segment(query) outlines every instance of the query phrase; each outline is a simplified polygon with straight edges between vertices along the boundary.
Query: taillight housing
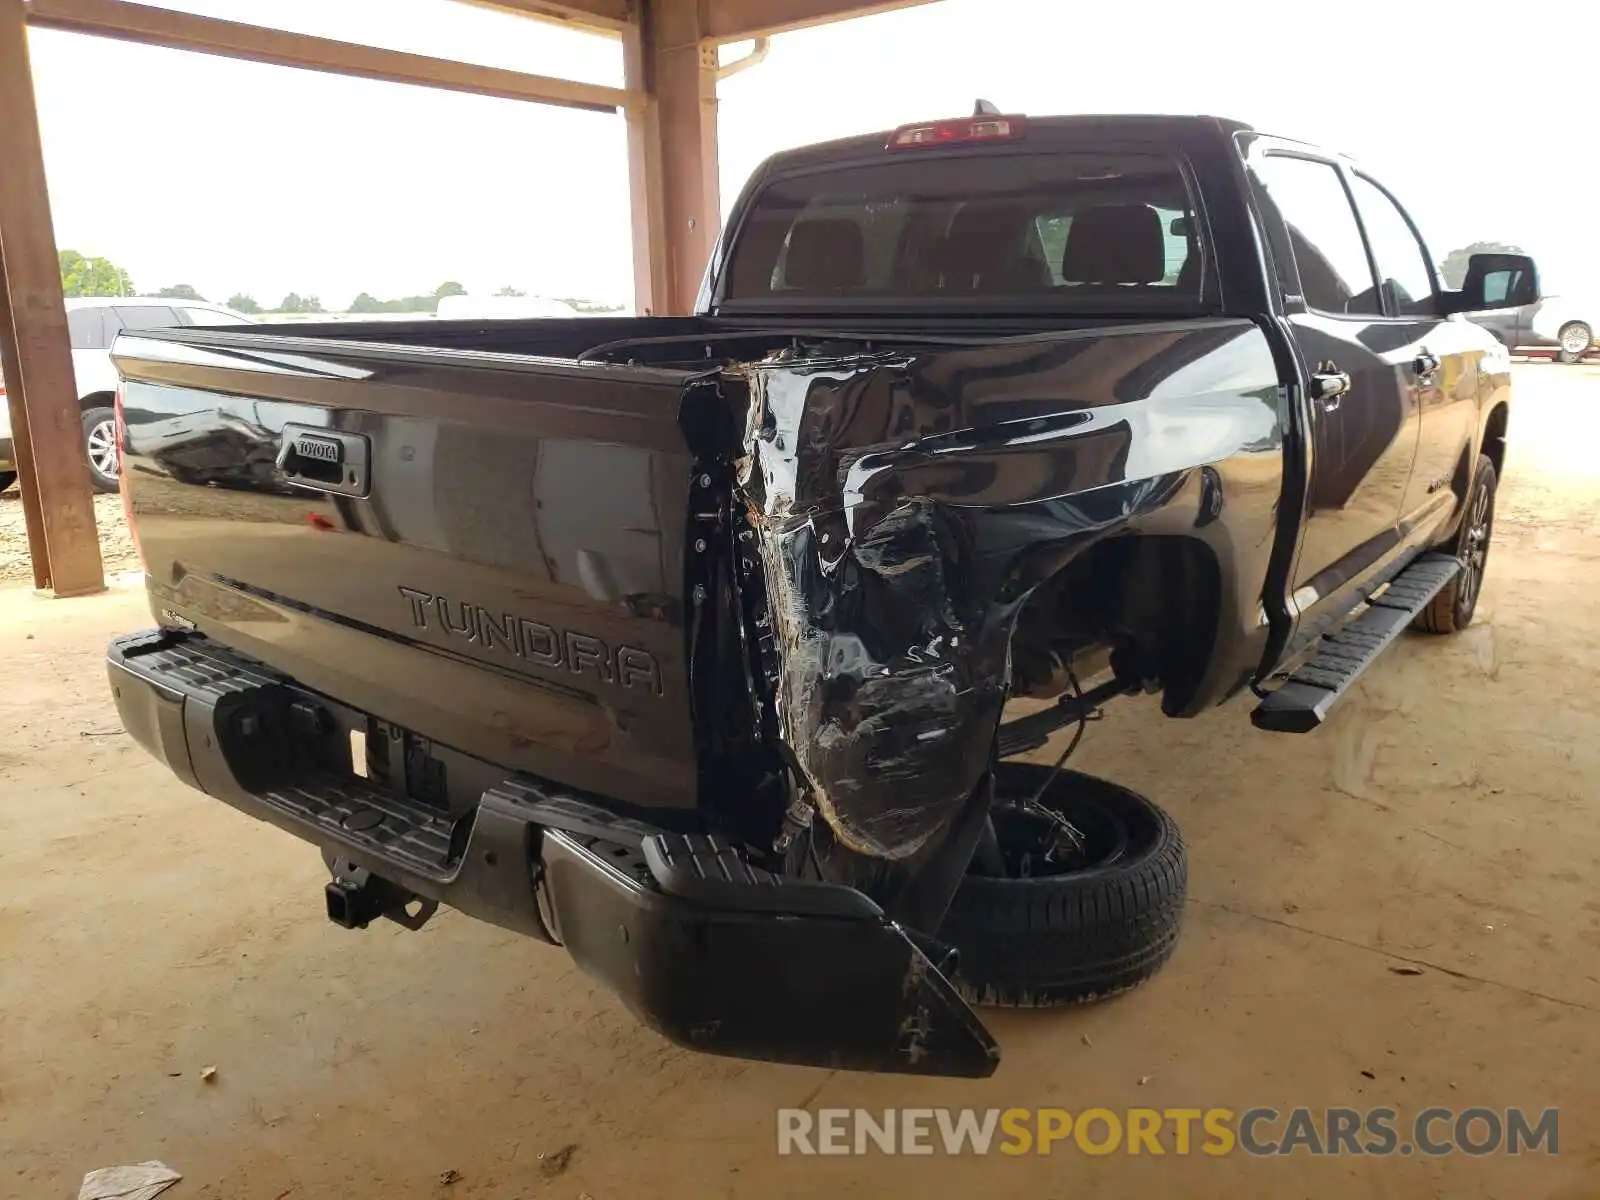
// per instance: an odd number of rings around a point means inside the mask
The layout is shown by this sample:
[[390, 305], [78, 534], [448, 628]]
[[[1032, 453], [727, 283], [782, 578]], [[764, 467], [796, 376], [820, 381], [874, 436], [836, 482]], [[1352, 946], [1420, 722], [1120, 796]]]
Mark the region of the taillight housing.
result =
[[890, 134], [886, 148], [890, 150], [910, 149], [966, 143], [1012, 140], [1022, 137], [1026, 129], [1026, 117], [1018, 115], [977, 115], [970, 117], [912, 124], [899, 127]]

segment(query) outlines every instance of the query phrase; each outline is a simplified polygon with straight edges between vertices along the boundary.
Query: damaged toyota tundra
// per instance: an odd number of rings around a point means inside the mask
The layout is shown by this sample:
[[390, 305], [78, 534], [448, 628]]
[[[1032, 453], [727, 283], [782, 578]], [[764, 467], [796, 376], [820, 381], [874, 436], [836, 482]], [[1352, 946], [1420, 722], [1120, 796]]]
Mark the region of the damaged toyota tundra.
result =
[[1484, 575], [1508, 424], [1509, 358], [1465, 317], [1534, 269], [1521, 255], [1475, 255], [1461, 290], [1445, 289], [1415, 225], [1389, 191], [1347, 159], [1212, 117], [1015, 117], [980, 104], [977, 114], [782, 153], [759, 168], [733, 209], [691, 316], [188, 328], [124, 334], [116, 343], [122, 486], [157, 627], [111, 643], [109, 677], [125, 727], [187, 785], [318, 846], [327, 864], [326, 915], [351, 929], [385, 918], [416, 929], [442, 905], [559, 946], [649, 1025], [682, 1045], [723, 1055], [866, 1070], [983, 1077], [1001, 1054], [972, 1005], [1055, 1006], [1110, 996], [1152, 976], [1174, 951], [1188, 867], [1176, 824], [1142, 795], [1064, 766], [1089, 724], [1111, 701], [1141, 692], [1181, 719], [1251, 690], [1261, 730], [1307, 733], [1406, 628], [1448, 634], [1471, 621]]

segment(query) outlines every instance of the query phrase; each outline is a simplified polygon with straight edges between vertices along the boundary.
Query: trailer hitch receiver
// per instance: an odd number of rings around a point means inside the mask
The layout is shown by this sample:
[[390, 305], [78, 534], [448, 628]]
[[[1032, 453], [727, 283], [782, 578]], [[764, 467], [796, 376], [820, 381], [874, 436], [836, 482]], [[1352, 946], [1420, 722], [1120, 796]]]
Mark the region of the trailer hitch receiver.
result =
[[335, 858], [330, 865], [334, 877], [325, 887], [327, 915], [333, 923], [347, 929], [365, 929], [374, 919], [387, 918], [413, 931], [420, 929], [438, 909], [437, 901], [424, 899], [348, 860]]

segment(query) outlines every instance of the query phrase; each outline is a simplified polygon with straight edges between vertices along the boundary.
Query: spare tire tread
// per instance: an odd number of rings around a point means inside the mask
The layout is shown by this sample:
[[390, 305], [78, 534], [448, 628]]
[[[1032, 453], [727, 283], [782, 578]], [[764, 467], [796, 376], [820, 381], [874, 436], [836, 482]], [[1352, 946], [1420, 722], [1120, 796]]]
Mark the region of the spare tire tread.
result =
[[[1008, 880], [971, 874], [964, 879], [943, 922], [939, 936], [960, 951], [954, 981], [963, 997], [974, 1003], [1013, 1007], [1053, 1007], [1097, 1001], [1126, 991], [1150, 978], [1168, 961], [1176, 947], [1187, 891], [1187, 857], [1182, 837], [1171, 817], [1145, 798], [1106, 782], [1064, 771], [1070, 786], [1092, 786], [1156, 827], [1146, 852], [1119, 863], [1078, 873]], [[1001, 770], [1023, 768], [1035, 779], [1040, 768], [1005, 763]]]

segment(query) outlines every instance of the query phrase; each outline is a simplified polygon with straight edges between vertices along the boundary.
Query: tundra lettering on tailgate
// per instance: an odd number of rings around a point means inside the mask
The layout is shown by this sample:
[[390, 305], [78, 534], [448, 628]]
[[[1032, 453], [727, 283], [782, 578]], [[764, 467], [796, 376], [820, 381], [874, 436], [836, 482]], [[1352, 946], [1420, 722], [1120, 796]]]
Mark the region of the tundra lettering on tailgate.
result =
[[658, 696], [662, 694], [661, 672], [655, 656], [641, 648], [622, 646], [613, 650], [598, 638], [574, 631], [563, 631], [537, 621], [507, 613], [495, 614], [479, 606], [399, 585], [400, 594], [409, 602], [414, 627], [438, 629], [485, 648], [497, 650], [548, 668], [565, 667], [575, 674], [590, 673], [604, 683], [643, 690]]

